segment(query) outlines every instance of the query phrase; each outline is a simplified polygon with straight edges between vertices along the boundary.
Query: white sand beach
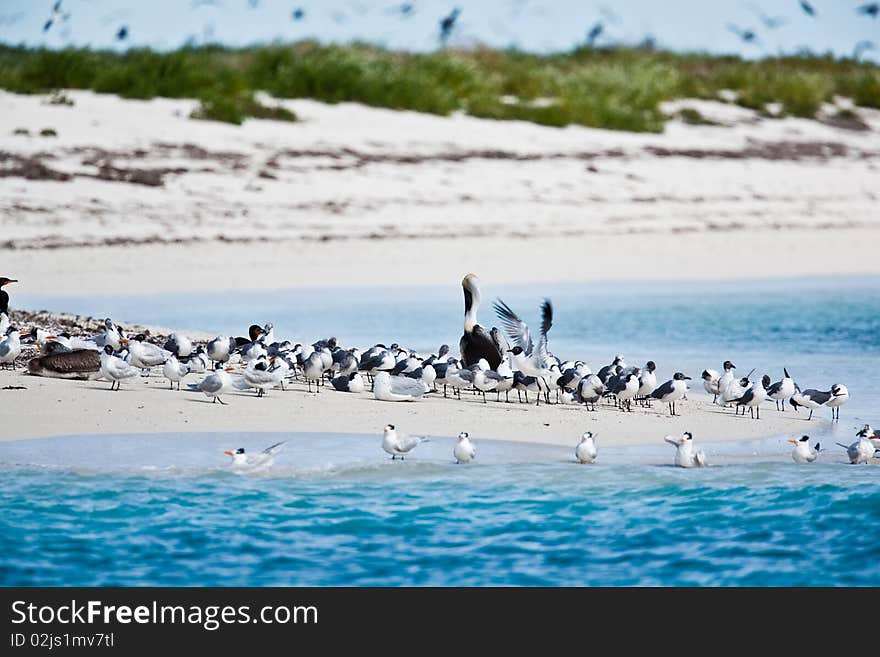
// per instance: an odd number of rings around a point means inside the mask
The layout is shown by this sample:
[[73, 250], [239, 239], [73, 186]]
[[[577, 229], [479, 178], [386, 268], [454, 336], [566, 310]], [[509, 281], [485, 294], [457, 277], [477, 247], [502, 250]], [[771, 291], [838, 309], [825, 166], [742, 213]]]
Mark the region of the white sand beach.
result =
[[[678, 100], [669, 110], [691, 105], [722, 126], [687, 125], [675, 119], [658, 135], [478, 119], [462, 115], [443, 117], [345, 104], [329, 105], [308, 100], [282, 101], [302, 119], [293, 123], [252, 119], [239, 126], [189, 119], [195, 101], [158, 99], [146, 102], [71, 90], [74, 106], [48, 105], [46, 97], [0, 93], [0, 114], [7, 129], [0, 136], [0, 236], [5, 274], [20, 278], [19, 293], [70, 295], [96, 290], [109, 294], [216, 289], [239, 289], [325, 286], [453, 284], [471, 269], [493, 283], [620, 280], [619, 256], [630, 253], [623, 279], [716, 280], [757, 277], [880, 273], [872, 245], [880, 235], [880, 199], [875, 186], [880, 160], [880, 110], [859, 110], [869, 131], [854, 131], [803, 118], [770, 119], [743, 108], [719, 102]], [[540, 253], [567, 258], [566, 268], [510, 266]], [[50, 126], [58, 137], [36, 136]], [[340, 263], [357, 263], [357, 276]], [[395, 268], [375, 266], [393, 257]], [[20, 127], [32, 136], [12, 134]]]
[[[301, 118], [295, 123], [248, 119], [241, 127], [188, 118], [195, 101], [158, 99], [144, 102], [72, 90], [73, 106], [50, 105], [45, 98], [0, 92], [0, 114], [7, 129], [0, 136], [0, 239], [3, 273], [21, 280], [10, 292], [14, 295], [73, 296], [379, 285], [457, 285], [465, 272], [475, 271], [489, 284], [630, 280], [714, 280], [880, 273], [875, 246], [880, 235], [880, 198], [876, 183], [880, 159], [880, 110], [860, 111], [869, 131], [854, 131], [812, 120], [768, 118], [722, 102], [678, 101], [669, 111], [691, 105], [721, 126], [692, 126], [673, 119], [659, 135], [484, 120], [461, 115], [445, 117], [307, 100], [282, 101]], [[107, 383], [63, 381], [32, 377], [0, 371], [0, 383], [28, 388], [4, 391], [0, 413], [4, 440], [64, 434], [195, 430], [377, 432], [389, 421], [417, 433], [452, 435], [464, 429], [476, 437], [569, 444], [584, 430], [598, 432], [609, 445], [659, 442], [665, 434], [690, 430], [702, 441], [744, 439], [803, 431], [805, 416], [766, 410], [760, 421], [735, 417], [694, 392], [673, 419], [661, 404], [627, 414], [606, 407], [591, 413], [580, 407], [483, 403], [467, 394], [461, 404], [435, 395], [411, 404], [380, 403], [365, 395], [273, 391], [265, 400], [246, 393], [230, 395], [228, 407], [210, 404], [201, 394], [170, 392], [161, 376], [138, 379], [114, 394]], [[35, 136], [50, 126], [58, 137]]]
[[[655, 403], [652, 409], [634, 408], [633, 412], [622, 412], [609, 405], [600, 405], [594, 413], [578, 405], [515, 404], [516, 394], [511, 394], [512, 403], [495, 402], [493, 393], [485, 405], [480, 397], [464, 391], [461, 402], [435, 393], [414, 402], [384, 402], [375, 400], [369, 392], [358, 394], [337, 392], [327, 385], [318, 393], [308, 393], [304, 383], [294, 382], [286, 391], [274, 390], [261, 399], [252, 392], [236, 392], [225, 397], [226, 406], [215, 404], [201, 393], [171, 390], [161, 374], [125, 382], [120, 391], [111, 393], [108, 382], [60, 380], [30, 376], [19, 372], [0, 371], [0, 386], [24, 386], [27, 390], [3, 390], [0, 423], [4, 428], [0, 440], [14, 440], [58, 435], [194, 431], [233, 432], [323, 432], [380, 433], [384, 425], [391, 422], [407, 433], [454, 437], [460, 431], [468, 431], [476, 440], [494, 439], [574, 446], [583, 431], [596, 432], [605, 447], [661, 443], [664, 435], [691, 431], [700, 442], [743, 440], [800, 432], [827, 423], [817, 416], [808, 424], [805, 413], [779, 412], [765, 406], [758, 421], [715, 405], [702, 392], [689, 392], [689, 399], [676, 405], [679, 416], [669, 417], [665, 404]], [[191, 374], [187, 379], [193, 383], [201, 378]]]

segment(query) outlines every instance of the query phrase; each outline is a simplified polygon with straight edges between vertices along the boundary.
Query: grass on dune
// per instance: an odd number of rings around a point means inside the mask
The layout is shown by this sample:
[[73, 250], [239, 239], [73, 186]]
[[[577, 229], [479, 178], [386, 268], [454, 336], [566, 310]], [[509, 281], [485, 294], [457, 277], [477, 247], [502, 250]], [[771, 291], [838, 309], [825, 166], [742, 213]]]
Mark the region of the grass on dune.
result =
[[50, 50], [0, 46], [0, 87], [20, 93], [40, 93], [61, 89], [86, 89], [133, 98], [197, 98], [202, 102], [194, 117], [239, 123], [249, 117], [295, 120], [295, 115], [280, 107], [267, 107], [256, 101], [256, 91], [264, 91], [278, 98], [311, 98], [328, 102], [354, 101], [376, 106], [446, 115], [459, 110], [478, 117], [523, 120], [553, 126], [575, 124], [610, 129], [657, 132], [668, 118], [661, 112], [660, 102], [680, 98], [718, 99], [720, 90], [735, 91], [737, 104], [763, 111], [769, 103], [779, 106], [778, 116], [814, 117], [821, 105], [838, 95], [851, 98], [857, 106], [880, 108], [880, 66], [827, 56], [796, 56], [747, 61], [734, 57], [671, 53], [629, 48], [595, 50], [584, 48], [561, 54], [543, 55], [489, 49], [451, 50], [424, 54], [394, 52], [370, 45], [324, 45], [306, 41], [293, 44], [231, 49], [217, 46], [185, 47], [168, 53], [139, 49], [121, 53], [83, 49]]

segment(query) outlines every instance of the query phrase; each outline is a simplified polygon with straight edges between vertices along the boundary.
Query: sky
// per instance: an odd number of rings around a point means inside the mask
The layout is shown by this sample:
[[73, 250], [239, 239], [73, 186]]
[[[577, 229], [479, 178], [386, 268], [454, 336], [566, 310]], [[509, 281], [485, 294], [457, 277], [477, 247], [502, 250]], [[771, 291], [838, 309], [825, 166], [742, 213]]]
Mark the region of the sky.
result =
[[[461, 10], [448, 44], [455, 46], [488, 45], [496, 47], [514, 47], [535, 52], [564, 51], [583, 43], [590, 28], [600, 21], [604, 28], [595, 45], [636, 44], [650, 37], [660, 48], [736, 54], [751, 58], [805, 50], [851, 57], [858, 42], [870, 42], [877, 45], [863, 52], [862, 58], [880, 61], [880, 19], [856, 13], [856, 8], [871, 0], [808, 0], [815, 10], [814, 18], [804, 13], [798, 0], [412, 0], [291, 0], [61, 0], [61, 15], [46, 32], [43, 28], [52, 13], [54, 0], [0, 0], [0, 39], [2, 43], [56, 48], [70, 45], [120, 49], [147, 46], [161, 50], [172, 49], [188, 41], [198, 44], [210, 42], [235, 46], [312, 38], [325, 42], [367, 41], [396, 49], [423, 51], [439, 47], [439, 21], [457, 6]], [[736, 35], [749, 29], [757, 37], [749, 44]], [[125, 25], [129, 36], [122, 42], [115, 35]], [[783, 24], [770, 28], [764, 22], [779, 18]], [[292, 18], [295, 9], [303, 11], [300, 20]]]

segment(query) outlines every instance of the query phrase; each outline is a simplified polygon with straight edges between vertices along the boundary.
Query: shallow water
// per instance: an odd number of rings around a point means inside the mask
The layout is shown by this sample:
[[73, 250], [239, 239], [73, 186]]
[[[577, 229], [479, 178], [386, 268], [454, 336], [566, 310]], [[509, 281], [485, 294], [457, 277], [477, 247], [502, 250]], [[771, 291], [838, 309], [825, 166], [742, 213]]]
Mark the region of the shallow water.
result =
[[[845, 383], [853, 396], [836, 424], [823, 409], [802, 429], [827, 448], [816, 465], [794, 466], [784, 436], [742, 443], [704, 445], [714, 467], [692, 471], [670, 467], [672, 449], [666, 445], [600, 450], [600, 464], [582, 467], [572, 462], [572, 448], [480, 442], [477, 462], [464, 467], [451, 464], [451, 439], [438, 437], [405, 462], [390, 462], [378, 448], [378, 436], [294, 435], [269, 472], [232, 472], [221, 450], [242, 445], [252, 450], [273, 442], [277, 435], [182, 435], [63, 438], [1, 444], [0, 584], [336, 585], [880, 585], [880, 467], [847, 465], [835, 441], [850, 442], [860, 423], [879, 423], [880, 396], [872, 384], [880, 361], [880, 280], [844, 279], [698, 284], [605, 284], [483, 289], [487, 301], [498, 294], [535, 324], [541, 297], [551, 296], [557, 309], [550, 347], [561, 357], [584, 358], [595, 370], [621, 350], [631, 362], [657, 361], [661, 380], [677, 369], [698, 377], [701, 370], [731, 358], [744, 374], [753, 367], [778, 379], [785, 364], [803, 388]], [[219, 296], [18, 300], [19, 304], [241, 334], [251, 322], [274, 321], [278, 334], [308, 341], [333, 334], [352, 346], [395, 341], [427, 352], [443, 341], [455, 346], [460, 333], [461, 295], [454, 284], [442, 289], [295, 291], [244, 295], [233, 303]], [[492, 317], [485, 306], [480, 318], [488, 325]]]
[[255, 451], [279, 436], [191, 434], [48, 439], [0, 445], [0, 467], [5, 485], [0, 492], [0, 550], [3, 555], [1, 585], [859, 585], [880, 584], [880, 491], [877, 466], [848, 466], [837, 455], [823, 454], [821, 463], [800, 467], [777, 455], [785, 450], [777, 439], [707, 447], [716, 466], [696, 471], [670, 467], [672, 448], [604, 449], [597, 465], [579, 466], [567, 448], [482, 441], [476, 462], [466, 466], [451, 463], [452, 440], [437, 437], [404, 462], [389, 460], [379, 450], [377, 436], [292, 435], [270, 470], [232, 470], [221, 450], [241, 445]]

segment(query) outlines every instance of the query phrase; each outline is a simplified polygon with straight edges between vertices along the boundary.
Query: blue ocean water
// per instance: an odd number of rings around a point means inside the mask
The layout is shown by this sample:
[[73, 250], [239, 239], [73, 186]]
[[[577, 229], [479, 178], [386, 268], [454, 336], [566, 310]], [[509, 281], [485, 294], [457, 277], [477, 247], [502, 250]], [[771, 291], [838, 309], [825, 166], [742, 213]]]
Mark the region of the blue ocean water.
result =
[[[880, 396], [873, 385], [880, 360], [880, 280], [841, 279], [710, 284], [628, 283], [484, 289], [486, 301], [498, 294], [535, 324], [539, 300], [550, 295], [557, 311], [550, 346], [560, 356], [585, 358], [595, 370], [619, 351], [632, 363], [654, 358], [663, 378], [678, 369], [694, 376], [730, 357], [744, 374], [753, 366], [777, 379], [786, 365], [803, 388], [845, 383], [853, 396], [834, 425], [823, 410], [803, 430], [829, 447], [816, 465], [794, 466], [784, 436], [756, 442], [706, 445], [713, 467], [702, 470], [675, 470], [668, 446], [602, 450], [596, 466], [575, 465], [569, 448], [482, 441], [476, 464], [452, 465], [450, 440], [438, 437], [405, 462], [390, 462], [378, 448], [378, 436], [293, 435], [271, 471], [232, 473], [221, 450], [242, 445], [252, 450], [278, 440], [278, 435], [152, 435], [68, 437], [0, 444], [0, 506], [0, 584], [43, 585], [492, 585], [880, 585], [880, 467], [847, 465], [835, 441], [849, 442], [860, 423], [880, 424]], [[233, 303], [221, 296], [15, 300], [22, 305], [243, 334], [249, 323], [273, 321], [279, 334], [304, 341], [334, 335], [353, 346], [395, 341], [428, 351], [445, 341], [455, 346], [460, 332], [461, 299], [456, 284], [448, 288], [338, 291], [314, 290], [248, 294]], [[480, 317], [491, 324], [487, 306]]]
[[389, 460], [379, 450], [379, 436], [293, 435], [271, 469], [247, 474], [231, 471], [222, 450], [242, 444], [252, 450], [274, 441], [278, 435], [236, 436], [194, 434], [169, 436], [117, 436], [0, 444], [4, 485], [0, 491], [1, 585], [880, 585], [880, 490], [877, 466], [848, 466], [838, 453], [810, 467], [796, 467], [783, 453], [784, 440], [717, 447], [711, 468], [687, 471], [670, 466], [670, 448], [603, 449], [599, 465], [575, 465], [571, 449], [484, 441], [478, 445], [478, 461], [466, 466], [452, 464], [452, 440], [437, 437], [404, 462]]

